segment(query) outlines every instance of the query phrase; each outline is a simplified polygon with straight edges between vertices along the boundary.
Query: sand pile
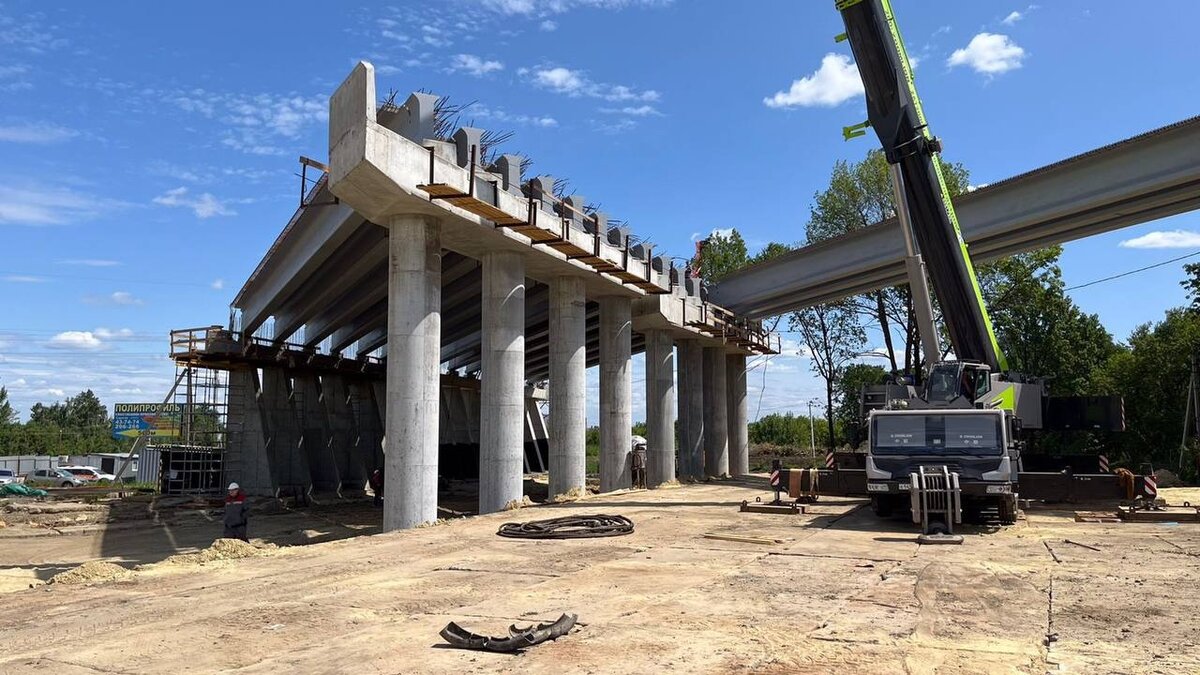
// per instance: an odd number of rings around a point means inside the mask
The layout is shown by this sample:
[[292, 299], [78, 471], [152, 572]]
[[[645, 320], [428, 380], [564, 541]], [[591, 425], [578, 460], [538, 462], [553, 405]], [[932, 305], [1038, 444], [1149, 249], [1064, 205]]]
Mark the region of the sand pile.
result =
[[222, 538], [217, 540], [208, 548], [196, 553], [179, 554], [168, 557], [160, 564], [169, 565], [189, 565], [202, 564], [210, 562], [263, 556], [267, 554], [267, 550], [239, 540]]
[[588, 496], [588, 492], [585, 488], [579, 487], [575, 487], [568, 491], [560, 494], [555, 495], [549, 499], [549, 503], [563, 503], [572, 502], [582, 498]]
[[73, 569], [60, 573], [50, 578], [48, 583], [52, 584], [85, 585], [130, 577], [134, 572], [113, 563], [102, 561], [90, 561]]
[[502, 511], [511, 511], [534, 505], [531, 499], [527, 495], [523, 495], [520, 500], [513, 500], [509, 502], [503, 507]]

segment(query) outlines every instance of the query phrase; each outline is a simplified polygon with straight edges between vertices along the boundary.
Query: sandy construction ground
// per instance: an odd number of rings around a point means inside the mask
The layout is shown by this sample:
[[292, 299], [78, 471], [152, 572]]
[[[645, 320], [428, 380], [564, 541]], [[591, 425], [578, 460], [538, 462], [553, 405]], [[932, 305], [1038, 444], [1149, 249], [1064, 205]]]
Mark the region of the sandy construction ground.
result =
[[[1076, 523], [1072, 511], [1034, 510], [1015, 527], [989, 532], [970, 531], [963, 546], [918, 546], [909, 524], [877, 521], [859, 501], [827, 498], [801, 516], [738, 513], [740, 500], [765, 494], [746, 483], [723, 483], [609, 495], [565, 505], [539, 507], [403, 532], [266, 550], [261, 556], [203, 563], [162, 563], [92, 586], [44, 585], [0, 595], [0, 673], [146, 673], [230, 671], [249, 673], [648, 673], [909, 673], [966, 672], [1200, 673], [1200, 525]], [[502, 634], [509, 624], [555, 619], [563, 611], [576, 612], [584, 625], [569, 635], [516, 656], [445, 649], [437, 633], [451, 619], [479, 632]], [[622, 538], [571, 541], [513, 541], [493, 534], [500, 522], [584, 513], [620, 513], [636, 521], [636, 533]], [[65, 560], [80, 553], [41, 551], [46, 546], [90, 546], [91, 555], [131, 564], [163, 559], [159, 549], [122, 557], [121, 544], [137, 550], [137, 529], [110, 533], [0, 539], [1, 563], [12, 567], [19, 556]], [[208, 545], [211, 528], [173, 529], [184, 550]], [[781, 538], [783, 543], [768, 545], [706, 539], [705, 532]], [[297, 522], [279, 525], [280, 533], [306, 526]]]

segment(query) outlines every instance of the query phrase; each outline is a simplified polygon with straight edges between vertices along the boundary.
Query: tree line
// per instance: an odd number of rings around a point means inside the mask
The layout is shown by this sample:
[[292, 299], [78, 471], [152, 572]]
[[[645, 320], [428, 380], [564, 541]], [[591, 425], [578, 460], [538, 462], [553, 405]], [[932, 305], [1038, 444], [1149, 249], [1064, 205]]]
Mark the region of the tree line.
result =
[[31, 407], [28, 422], [21, 423], [9, 400], [8, 391], [0, 386], [0, 455], [77, 455], [104, 452], [120, 452], [128, 449], [129, 443], [112, 438], [112, 421], [107, 409], [90, 389], [49, 405], [38, 402]]
[[[1124, 342], [1115, 340], [1095, 315], [1081, 310], [1067, 294], [1059, 263], [1063, 248], [1053, 246], [986, 263], [975, 262], [976, 275], [1000, 346], [1012, 371], [1047, 378], [1051, 395], [1122, 395], [1128, 430], [1122, 433], [1043, 433], [1033, 438], [1031, 450], [1055, 453], [1104, 452], [1114, 464], [1142, 471], [1146, 464], [1178, 471], [1189, 479], [1197, 477], [1199, 423], [1185, 435], [1183, 425], [1193, 357], [1200, 349], [1200, 264], [1185, 265], [1188, 278], [1183, 283], [1193, 304], [1169, 311], [1162, 320], [1139, 326]], [[906, 375], [919, 382], [925, 364], [908, 284], [901, 284], [840, 300], [805, 308], [768, 322], [768, 327], [788, 330], [798, 336], [813, 371], [824, 383], [825, 413], [822, 440], [826, 447], [857, 446], [866, 439], [858, 400], [863, 385], [883, 383], [890, 375]], [[747, 265], [767, 260], [793, 249], [841, 236], [894, 217], [895, 211], [888, 166], [882, 152], [874, 149], [860, 162], [837, 161], [827, 187], [815, 194], [802, 240], [794, 243], [771, 242], [752, 256], [737, 229], [708, 237], [691, 263], [711, 282]], [[762, 419], [753, 443], [796, 442], [782, 416]], [[941, 163], [951, 196], [968, 191], [969, 173], [961, 164]], [[940, 310], [934, 297], [935, 322], [941, 327], [944, 358], [951, 353]], [[869, 351], [868, 335], [878, 334], [881, 343]]]

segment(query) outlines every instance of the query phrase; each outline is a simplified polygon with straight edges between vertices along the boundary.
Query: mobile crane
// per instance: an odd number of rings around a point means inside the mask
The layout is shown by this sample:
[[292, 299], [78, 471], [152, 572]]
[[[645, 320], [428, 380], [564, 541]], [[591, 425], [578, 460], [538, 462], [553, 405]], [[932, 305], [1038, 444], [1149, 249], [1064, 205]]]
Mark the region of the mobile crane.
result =
[[[949, 531], [963, 515], [994, 509], [1003, 524], [1015, 522], [1022, 475], [1023, 430], [1042, 428], [1046, 397], [1041, 380], [1012, 373], [998, 344], [938, 160], [942, 144], [931, 132], [916, 91], [912, 70], [889, 0], [835, 0], [847, 31], [835, 39], [849, 42], [864, 85], [869, 120], [842, 130], [846, 140], [864, 135], [870, 127], [878, 137], [890, 168], [896, 207], [908, 254], [906, 263], [923, 350], [931, 366], [922, 389], [904, 386], [868, 419], [868, 451], [865, 461], [865, 489], [877, 514], [885, 516], [902, 507], [911, 507], [913, 519], [929, 531]], [[956, 361], [942, 361], [926, 275], [942, 307], [943, 319]], [[861, 488], [838, 483], [831, 492], [847, 494]]]

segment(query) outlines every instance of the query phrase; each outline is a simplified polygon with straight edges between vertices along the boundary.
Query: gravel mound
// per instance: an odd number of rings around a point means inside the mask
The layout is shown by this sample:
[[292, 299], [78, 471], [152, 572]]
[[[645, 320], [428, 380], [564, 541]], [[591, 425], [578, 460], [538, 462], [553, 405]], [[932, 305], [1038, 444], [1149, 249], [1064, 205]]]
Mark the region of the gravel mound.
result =
[[160, 564], [169, 565], [194, 565], [217, 561], [230, 560], [262, 556], [267, 554], [267, 550], [239, 540], [222, 538], [217, 540], [208, 548], [196, 553], [178, 554], [167, 558]]
[[113, 563], [102, 561], [90, 561], [73, 569], [60, 573], [50, 578], [47, 583], [52, 584], [79, 585], [86, 585], [130, 577], [134, 572]]

